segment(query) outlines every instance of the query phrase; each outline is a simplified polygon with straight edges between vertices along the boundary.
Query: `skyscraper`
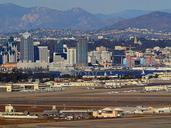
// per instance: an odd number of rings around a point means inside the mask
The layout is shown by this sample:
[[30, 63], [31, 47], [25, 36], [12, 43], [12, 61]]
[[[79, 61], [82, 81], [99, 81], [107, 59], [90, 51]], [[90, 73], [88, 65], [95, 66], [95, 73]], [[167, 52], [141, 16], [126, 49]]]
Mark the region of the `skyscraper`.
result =
[[38, 61], [39, 59], [39, 50], [38, 46], [35, 46], [34, 44], [34, 62]]
[[38, 46], [39, 52], [39, 60], [40, 62], [44, 62], [49, 63], [49, 53], [48, 46]]
[[7, 46], [9, 58], [8, 62], [9, 60], [9, 63], [16, 63], [17, 61], [17, 55], [18, 53], [17, 46], [16, 42], [15, 42], [13, 37], [9, 37], [11, 38], [8, 40]]
[[76, 49], [74, 48], [69, 48], [67, 51], [67, 60], [68, 64], [72, 66], [76, 64]]
[[31, 34], [27, 32], [23, 34], [21, 38], [20, 49], [20, 60], [23, 61], [32, 61], [33, 63], [34, 59], [34, 50], [33, 41], [31, 37]]
[[9, 37], [11, 38], [9, 39], [8, 40], [5, 44], [5, 45], [2, 46], [0, 50], [0, 53], [2, 58], [2, 62], [3, 64], [12, 63], [16, 63], [17, 61], [17, 55], [18, 51], [17, 50], [17, 46], [16, 42], [15, 42], [13, 37]]
[[62, 54], [63, 52], [63, 44], [62, 40], [57, 40], [57, 41], [54, 47], [54, 49], [55, 47], [54, 52], [58, 54]]
[[77, 66], [87, 66], [88, 64], [88, 43], [86, 38], [85, 37], [81, 37], [80, 39], [79, 37], [79, 40], [77, 44], [76, 53], [76, 60]]
[[61, 54], [63, 54], [63, 41], [62, 41], [58, 39], [59, 40], [50, 40], [46, 43], [42, 44], [48, 46], [48, 48], [50, 51], [50, 62], [53, 62], [54, 61], [53, 58], [54, 53]]

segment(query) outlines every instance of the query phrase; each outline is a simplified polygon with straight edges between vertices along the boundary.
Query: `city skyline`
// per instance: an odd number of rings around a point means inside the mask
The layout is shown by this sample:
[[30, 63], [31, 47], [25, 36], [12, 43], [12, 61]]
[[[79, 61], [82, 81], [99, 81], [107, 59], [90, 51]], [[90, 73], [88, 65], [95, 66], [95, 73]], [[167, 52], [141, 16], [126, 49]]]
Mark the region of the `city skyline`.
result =
[[171, 9], [170, 7], [171, 1], [169, 0], [148, 0], [138, 1], [137, 3], [137, 0], [126, 0], [128, 1], [122, 0], [110, 0], [106, 1], [102, 0], [101, 1], [95, 0], [91, 1], [91, 0], [82, 1], [78, 0], [70, 0], [66, 2], [66, 0], [44, 0], [31, 0], [27, 1], [23, 0], [1, 0], [0, 3], [1, 4], [8, 3], [12, 3], [20, 6], [27, 7], [36, 7], [34, 6], [41, 7], [46, 7], [61, 10], [67, 10], [73, 8], [79, 7], [84, 9], [90, 12], [94, 13], [98, 13], [109, 14], [118, 12], [126, 10], [148, 10], [153, 11], [160, 10]]

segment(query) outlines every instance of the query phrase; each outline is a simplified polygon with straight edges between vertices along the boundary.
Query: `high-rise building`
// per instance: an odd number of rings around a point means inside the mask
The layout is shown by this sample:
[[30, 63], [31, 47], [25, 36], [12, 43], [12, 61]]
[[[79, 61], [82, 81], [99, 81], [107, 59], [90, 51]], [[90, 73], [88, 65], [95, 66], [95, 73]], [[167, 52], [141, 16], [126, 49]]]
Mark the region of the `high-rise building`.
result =
[[123, 50], [113, 50], [112, 55], [112, 65], [115, 66], [122, 66], [123, 64], [123, 60], [125, 57], [125, 51]]
[[31, 37], [31, 34], [27, 32], [23, 34], [21, 38], [20, 49], [20, 60], [23, 61], [32, 61], [33, 63], [34, 59], [34, 50], [33, 41]]
[[3, 60], [1, 52], [0, 55], [0, 64], [3, 64]]
[[[34, 62], [35, 62], [39, 60], [39, 49], [38, 46], [40, 46], [40, 42], [39, 41], [35, 41], [33, 42], [33, 46], [34, 46]], [[43, 45], [43, 46], [46, 46], [46, 45]], [[41, 44], [42, 45], [42, 44]]]
[[38, 61], [39, 59], [39, 50], [38, 46], [35, 46], [34, 44], [34, 62]]
[[136, 36], [134, 38], [134, 44], [138, 44], [138, 40]]
[[142, 45], [142, 42], [140, 40], [139, 41], [135, 35], [134, 40], [134, 44], [138, 45]]
[[101, 54], [101, 60], [104, 62], [111, 62], [112, 54], [110, 51], [102, 51]]
[[67, 55], [65, 53], [61, 54], [54, 53], [53, 56], [53, 57], [54, 62], [52, 63], [54, 68], [55, 67], [61, 68], [65, 67], [67, 60]]
[[48, 46], [48, 48], [50, 51], [50, 62], [53, 62], [54, 61], [53, 58], [54, 53], [61, 54], [63, 54], [63, 48], [64, 50], [63, 45], [63, 41], [62, 41], [58, 39], [59, 40], [48, 40], [48, 42], [43, 44], [43, 45]]
[[76, 53], [76, 60], [77, 66], [87, 66], [88, 64], [88, 43], [86, 38], [85, 37], [81, 37], [78, 42], [77, 44]]
[[69, 65], [74, 66], [76, 63], [76, 49], [74, 48], [69, 48], [67, 51], [67, 61]]
[[63, 46], [63, 42], [60, 40], [58, 40], [54, 47], [54, 49], [55, 47], [54, 52], [58, 54], [62, 54], [63, 52], [63, 48], [64, 50]]
[[8, 53], [7, 52], [3, 52], [5, 53], [2, 53], [2, 56], [3, 64], [7, 64], [9, 59]]
[[44, 62], [49, 63], [49, 53], [48, 46], [38, 46], [39, 52], [39, 60], [40, 62]]
[[8, 39], [8, 44], [7, 45], [9, 46], [7, 46], [9, 50], [8, 49], [9, 59], [9, 63], [16, 63], [17, 62], [18, 54], [17, 46], [16, 42], [15, 42], [13, 37], [10, 37], [9, 41]]
[[15, 42], [13, 37], [10, 37], [10, 40], [9, 38], [6, 44], [1, 47], [0, 52], [2, 58], [2, 62], [3, 64], [12, 63], [16, 63], [17, 61], [17, 56], [18, 54], [16, 42]]
[[53, 59], [54, 61], [52, 62], [57, 63], [63, 60], [67, 60], [67, 54], [63, 53], [64, 54], [53, 53]]
[[92, 51], [88, 53], [88, 63], [92, 63], [90, 64], [95, 65], [100, 61], [97, 60], [100, 60], [100, 54], [96, 51]]

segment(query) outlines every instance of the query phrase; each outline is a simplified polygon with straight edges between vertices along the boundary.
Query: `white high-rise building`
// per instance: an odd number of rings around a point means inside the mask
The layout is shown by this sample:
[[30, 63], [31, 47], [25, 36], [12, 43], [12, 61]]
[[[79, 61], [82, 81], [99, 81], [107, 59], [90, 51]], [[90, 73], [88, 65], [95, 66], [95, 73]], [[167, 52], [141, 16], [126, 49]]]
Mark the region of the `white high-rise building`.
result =
[[49, 53], [48, 46], [38, 46], [39, 52], [39, 60], [40, 62], [44, 62], [49, 63]]
[[67, 61], [69, 65], [74, 66], [76, 63], [76, 49], [74, 48], [69, 48], [67, 51]]

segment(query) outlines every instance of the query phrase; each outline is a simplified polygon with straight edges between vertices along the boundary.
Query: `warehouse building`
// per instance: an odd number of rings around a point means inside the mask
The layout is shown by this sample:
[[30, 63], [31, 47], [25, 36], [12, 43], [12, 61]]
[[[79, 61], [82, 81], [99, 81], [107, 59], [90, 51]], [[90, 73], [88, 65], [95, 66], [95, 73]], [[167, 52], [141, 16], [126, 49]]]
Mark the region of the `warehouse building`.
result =
[[121, 117], [123, 112], [123, 110], [118, 108], [114, 108], [110, 107], [111, 108], [108, 107], [101, 110], [95, 111], [93, 111], [93, 117], [96, 118], [110, 118]]
[[39, 84], [37, 83], [14, 83], [16, 84], [12, 84], [12, 91], [34, 91], [39, 90]]

